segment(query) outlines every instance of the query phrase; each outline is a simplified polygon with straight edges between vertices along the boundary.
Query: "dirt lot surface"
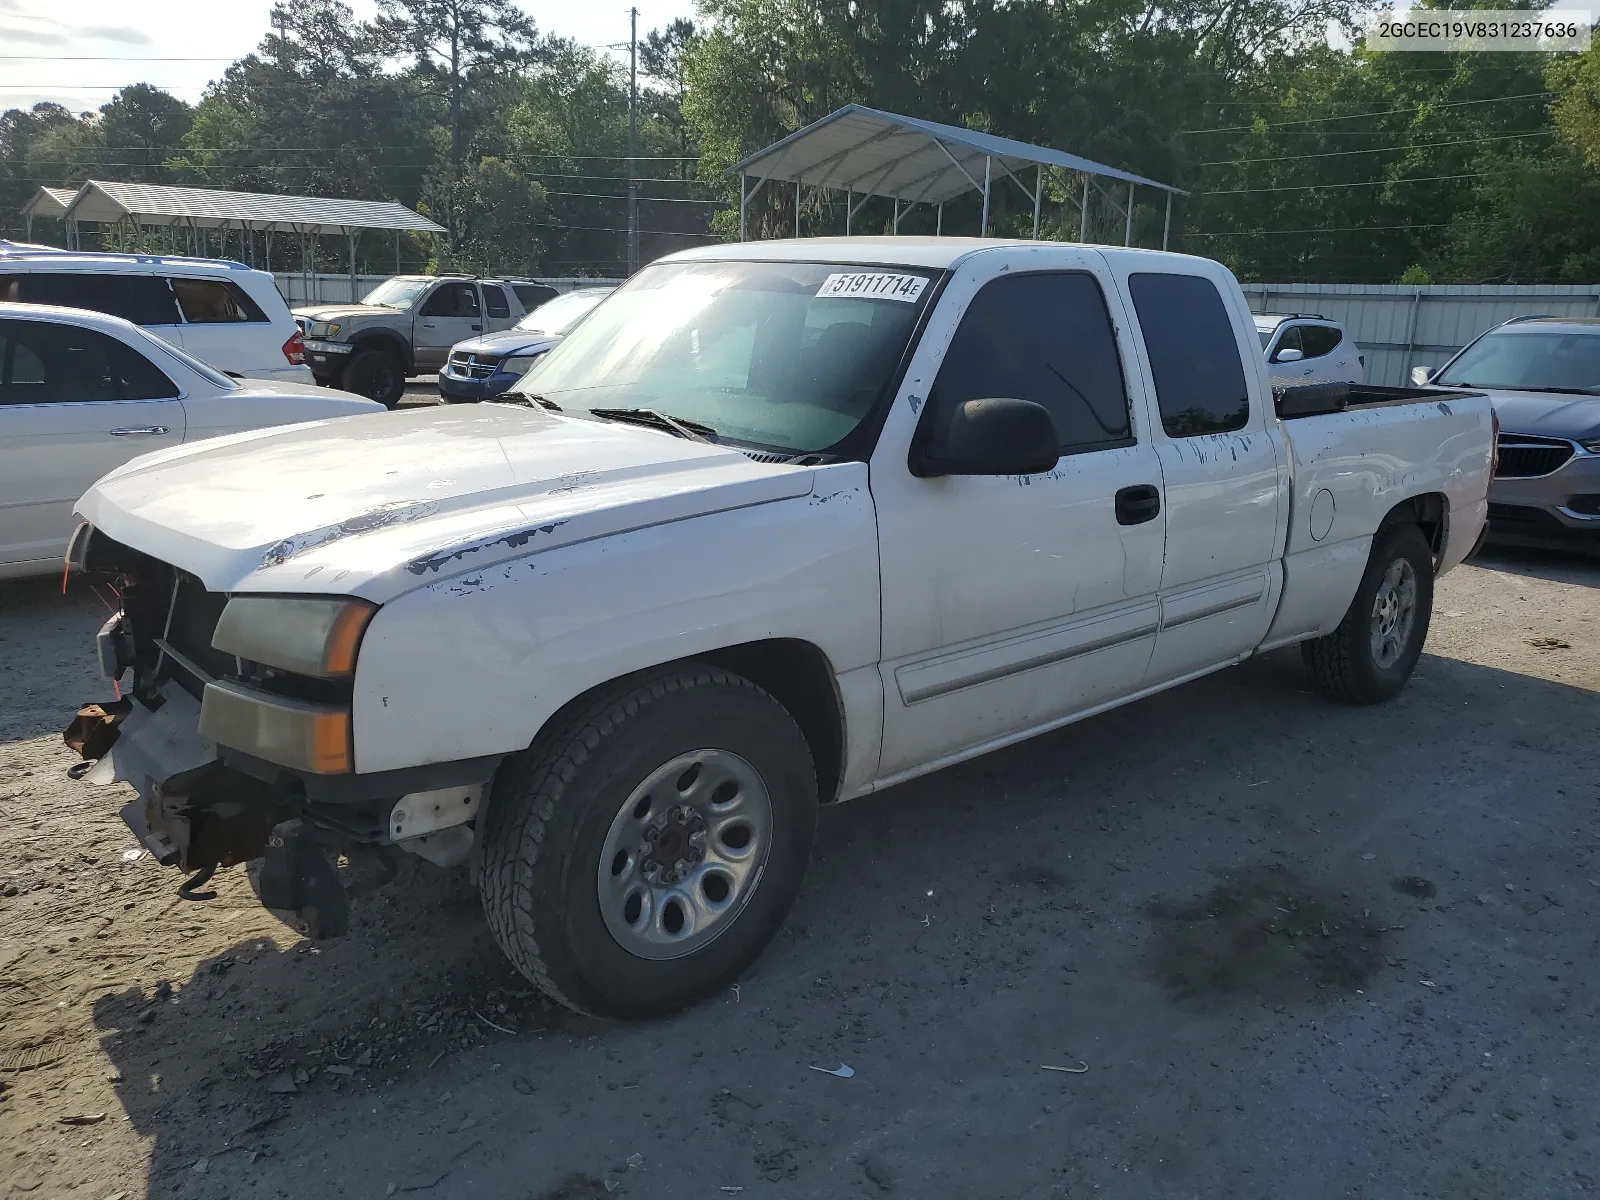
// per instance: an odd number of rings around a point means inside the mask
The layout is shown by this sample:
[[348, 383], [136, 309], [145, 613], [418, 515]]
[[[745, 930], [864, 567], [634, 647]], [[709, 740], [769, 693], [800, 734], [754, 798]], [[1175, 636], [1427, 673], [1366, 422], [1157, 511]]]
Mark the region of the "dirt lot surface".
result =
[[787, 930], [736, 989], [677, 1018], [629, 1027], [584, 1021], [548, 1010], [499, 959], [466, 878], [415, 863], [386, 891], [358, 902], [350, 937], [313, 946], [255, 907], [241, 868], [222, 874], [209, 903], [180, 901], [177, 876], [139, 855], [114, 814], [125, 793], [71, 782], [59, 730], [78, 701], [104, 696], [88, 659], [101, 605], [42, 583], [0, 590], [0, 1196], [163, 1197], [727, 1197], [1387, 1197], [1593, 1199], [1600, 1194], [1600, 771], [1600, 568], [1530, 555], [1465, 566], [1442, 582], [1428, 652], [1405, 695], [1378, 709], [1341, 708], [1309, 695], [1295, 654], [1274, 656], [823, 816], [818, 860]]

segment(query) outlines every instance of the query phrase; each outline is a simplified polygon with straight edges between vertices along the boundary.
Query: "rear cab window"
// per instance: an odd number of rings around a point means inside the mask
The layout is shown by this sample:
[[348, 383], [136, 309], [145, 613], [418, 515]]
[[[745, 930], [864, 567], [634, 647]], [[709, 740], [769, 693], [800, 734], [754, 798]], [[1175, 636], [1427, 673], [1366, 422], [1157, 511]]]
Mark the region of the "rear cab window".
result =
[[1153, 272], [1130, 274], [1128, 283], [1150, 365], [1163, 427], [1169, 437], [1180, 438], [1235, 431], [1247, 425], [1250, 411], [1247, 378], [1226, 305], [1215, 285], [1207, 277]]

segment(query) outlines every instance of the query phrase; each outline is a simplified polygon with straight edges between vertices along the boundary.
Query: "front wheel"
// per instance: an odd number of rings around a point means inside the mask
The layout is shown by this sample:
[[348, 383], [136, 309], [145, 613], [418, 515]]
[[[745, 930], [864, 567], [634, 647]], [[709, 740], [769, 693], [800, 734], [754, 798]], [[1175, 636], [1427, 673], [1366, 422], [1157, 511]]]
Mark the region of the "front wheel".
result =
[[1373, 704], [1391, 698], [1405, 686], [1421, 653], [1430, 623], [1434, 585], [1433, 552], [1418, 526], [1398, 524], [1380, 530], [1373, 543], [1368, 565], [1345, 617], [1334, 633], [1302, 644], [1302, 657], [1319, 689], [1331, 697], [1352, 703]]
[[691, 664], [620, 683], [596, 696], [497, 775], [482, 829], [480, 889], [489, 925], [513, 964], [554, 999], [579, 1012], [611, 1017], [644, 1018], [681, 1008], [734, 982], [773, 937], [798, 894], [814, 839], [819, 794], [809, 747], [790, 713], [766, 692], [744, 678], [708, 665]]
[[403, 366], [394, 355], [384, 350], [368, 349], [356, 351], [342, 373], [343, 389], [379, 402], [391, 410], [396, 408], [404, 393], [405, 373]]

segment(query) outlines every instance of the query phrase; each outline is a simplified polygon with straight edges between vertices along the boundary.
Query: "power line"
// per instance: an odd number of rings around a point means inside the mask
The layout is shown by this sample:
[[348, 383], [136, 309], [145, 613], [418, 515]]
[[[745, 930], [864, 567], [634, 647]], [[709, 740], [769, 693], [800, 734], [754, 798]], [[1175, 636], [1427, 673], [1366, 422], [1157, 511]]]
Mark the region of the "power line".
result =
[[1291, 230], [1262, 229], [1238, 231], [1219, 231], [1213, 232], [1193, 230], [1189, 231], [1189, 236], [1204, 237], [1232, 237], [1282, 235], [1300, 235], [1330, 233], [1344, 233], [1415, 230], [1448, 227], [1449, 222], [1439, 223], [1381, 226], [1357, 226], [1333, 228], [1318, 228]]
[[1428, 177], [1390, 179], [1263, 188], [1232, 189], [1199, 193], [1208, 196], [1214, 196], [1329, 189], [1369, 186], [1384, 186], [1393, 184], [1447, 181], [1489, 177], [1492, 172], [1477, 172], [1477, 173]]
[[579, 193], [552, 191], [547, 191], [545, 195], [573, 198], [599, 198], [597, 199], [652, 201], [670, 203], [681, 203], [722, 206], [727, 207], [730, 201], [674, 197], [657, 197], [643, 196], [631, 197], [626, 194], [604, 193]]
[[1555, 135], [1553, 129], [1521, 133], [1505, 134], [1443, 142], [1411, 144], [1400, 144], [1381, 147], [1332, 151], [1265, 158], [1219, 160], [1196, 164], [1200, 167], [1271, 163], [1359, 154], [1378, 153], [1396, 150], [1417, 150], [1475, 144], [1486, 142], [1534, 137], [1546, 137]]
[[1179, 134], [1197, 134], [1255, 130], [1259, 127], [1275, 128], [1329, 121], [1357, 119], [1374, 116], [1396, 115], [1421, 112], [1425, 109], [1441, 109], [1547, 97], [1557, 94], [1550, 91], [1472, 100], [1420, 104], [1409, 108], [1384, 110], [1300, 119], [1289, 121], [1267, 123], [1263, 126], [1247, 125], [1197, 130], [1180, 130]]
[[[182, 146], [163, 148], [174, 154], [191, 153], [246, 153], [309, 152], [324, 153], [337, 148], [325, 145], [315, 146]], [[509, 152], [514, 157], [526, 159], [553, 159], [565, 161], [627, 161], [627, 154], [585, 155]], [[393, 144], [367, 144], [360, 147], [365, 150], [417, 150], [430, 148], [430, 143], [413, 142]], [[638, 155], [637, 161], [660, 162], [699, 162], [700, 156], [658, 156]], [[125, 144], [96, 146], [93, 151], [145, 151], [158, 148], [144, 145]], [[670, 182], [694, 182], [670, 178]], [[593, 178], [610, 178], [613, 176], [593, 176]]]

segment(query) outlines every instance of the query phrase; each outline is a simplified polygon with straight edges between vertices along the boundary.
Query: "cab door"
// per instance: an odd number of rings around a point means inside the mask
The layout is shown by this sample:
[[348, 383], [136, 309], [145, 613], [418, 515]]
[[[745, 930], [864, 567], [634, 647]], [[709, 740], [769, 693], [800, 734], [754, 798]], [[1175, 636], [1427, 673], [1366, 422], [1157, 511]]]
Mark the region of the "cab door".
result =
[[453, 345], [484, 332], [484, 322], [477, 286], [470, 282], [447, 281], [437, 285], [418, 310], [415, 327], [414, 350], [417, 371], [436, 371], [444, 364]]
[[[1252, 652], [1266, 635], [1282, 586], [1281, 551], [1286, 533], [1287, 464], [1282, 461], [1252, 322], [1236, 286], [1223, 268], [1192, 261], [1179, 270], [1150, 270], [1148, 257], [1113, 254], [1119, 282], [1129, 295], [1138, 333], [1139, 360], [1154, 399], [1152, 442], [1160, 467], [1167, 512], [1166, 554], [1160, 580], [1160, 629], [1144, 682], [1154, 686], [1236, 660]], [[1234, 311], [1224, 296], [1237, 298]]]
[[[884, 726], [880, 776], [884, 780], [1031, 732], [1137, 688], [1154, 647], [1166, 523], [1159, 460], [1136, 400], [1140, 377], [1116, 337], [1126, 320], [1103, 258], [1091, 249], [1042, 248], [972, 256], [949, 284], [933, 313], [871, 461], [871, 483], [878, 514], [882, 579]], [[1054, 470], [1037, 475], [914, 477], [908, 467], [908, 447], [919, 425], [943, 420], [960, 401], [995, 397], [1026, 399], [1045, 406], [1056, 426], [1063, 454]]]
[[18, 573], [21, 565], [43, 563], [45, 570], [64, 553], [72, 528], [72, 508], [98, 478], [138, 455], [182, 442], [186, 425], [177, 387], [162, 371], [126, 343], [99, 331], [66, 323], [0, 318], [0, 573]]
[[513, 312], [504, 285], [489, 283], [480, 283], [480, 287], [484, 307], [485, 327], [488, 332], [499, 332], [513, 327], [519, 318]]

